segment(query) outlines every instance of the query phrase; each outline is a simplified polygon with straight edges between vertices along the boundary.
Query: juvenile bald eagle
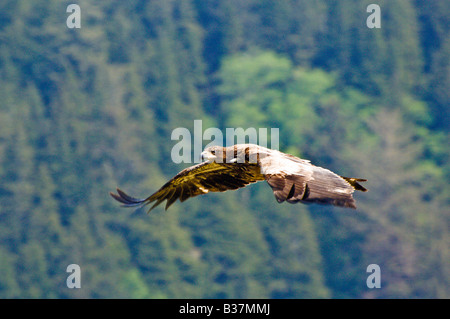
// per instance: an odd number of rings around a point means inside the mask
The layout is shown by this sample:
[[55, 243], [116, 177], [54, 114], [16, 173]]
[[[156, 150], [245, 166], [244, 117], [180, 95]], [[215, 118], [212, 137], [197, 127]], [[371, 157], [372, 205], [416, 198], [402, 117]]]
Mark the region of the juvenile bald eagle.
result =
[[332, 205], [356, 209], [355, 201], [352, 196], [354, 190], [366, 192], [365, 188], [358, 183], [366, 181], [365, 179], [342, 177], [324, 168], [312, 165], [310, 161], [253, 144], [238, 144], [230, 147], [213, 146], [206, 148], [201, 154], [203, 162], [185, 169], [180, 172], [152, 195], [144, 199], [135, 199], [117, 188], [117, 194], [109, 193], [113, 198], [127, 207], [143, 206], [155, 202], [149, 211], [166, 200], [166, 210], [178, 199], [182, 202], [190, 198], [210, 192], [221, 192], [238, 189], [259, 181], [266, 181], [271, 187], [276, 199], [280, 203], [285, 201], [289, 203], [315, 203]]

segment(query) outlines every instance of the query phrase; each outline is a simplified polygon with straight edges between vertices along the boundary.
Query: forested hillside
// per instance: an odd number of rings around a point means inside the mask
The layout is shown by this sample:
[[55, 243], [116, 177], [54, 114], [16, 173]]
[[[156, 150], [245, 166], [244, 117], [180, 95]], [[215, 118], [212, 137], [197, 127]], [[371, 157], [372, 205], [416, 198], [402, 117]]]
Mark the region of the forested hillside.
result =
[[[450, 298], [449, 216], [450, 40], [449, 33], [450, 1], [440, 0], [380, 0], [381, 28], [367, 28], [367, 6], [375, 1], [341, 0], [177, 0], [119, 1], [1, 0], [0, 13], [0, 298]], [[109, 195], [117, 186], [138, 197], [148, 196], [188, 164], [176, 164], [171, 160], [172, 130], [183, 126], [193, 132], [194, 120], [202, 120], [203, 128], [279, 128], [280, 150], [309, 160], [345, 176], [367, 178], [368, 193], [355, 194], [358, 210], [321, 206], [278, 204], [266, 182], [256, 184], [237, 191], [196, 197], [165, 211], [159, 207], [151, 212], [120, 208]], [[366, 284], [369, 264], [379, 264], [381, 271], [381, 288], [370, 289]], [[67, 28], [68, 4], [77, 3], [81, 9], [81, 28]], [[70, 263], [81, 267], [81, 289], [69, 289], [66, 283]]]

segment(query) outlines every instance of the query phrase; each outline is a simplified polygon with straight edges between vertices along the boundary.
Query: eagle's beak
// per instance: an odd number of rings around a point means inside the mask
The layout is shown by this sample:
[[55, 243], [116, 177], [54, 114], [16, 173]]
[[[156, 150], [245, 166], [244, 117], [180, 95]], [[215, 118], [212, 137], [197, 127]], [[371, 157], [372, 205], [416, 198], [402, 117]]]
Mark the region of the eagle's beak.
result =
[[201, 157], [202, 161], [207, 160], [205, 161], [210, 161], [215, 159], [215, 155], [214, 157], [210, 152], [204, 151], [201, 153]]

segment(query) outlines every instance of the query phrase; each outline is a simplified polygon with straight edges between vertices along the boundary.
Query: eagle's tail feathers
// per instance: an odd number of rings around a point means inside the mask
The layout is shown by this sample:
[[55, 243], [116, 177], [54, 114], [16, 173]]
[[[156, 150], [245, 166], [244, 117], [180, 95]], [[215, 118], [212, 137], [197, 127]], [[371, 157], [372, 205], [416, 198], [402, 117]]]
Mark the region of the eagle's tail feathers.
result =
[[359, 182], [366, 182], [367, 180], [368, 179], [354, 178], [350, 178], [342, 176], [340, 176], [344, 179], [356, 190], [363, 191], [361, 192], [366, 192], [369, 190], [367, 189], [358, 183]]

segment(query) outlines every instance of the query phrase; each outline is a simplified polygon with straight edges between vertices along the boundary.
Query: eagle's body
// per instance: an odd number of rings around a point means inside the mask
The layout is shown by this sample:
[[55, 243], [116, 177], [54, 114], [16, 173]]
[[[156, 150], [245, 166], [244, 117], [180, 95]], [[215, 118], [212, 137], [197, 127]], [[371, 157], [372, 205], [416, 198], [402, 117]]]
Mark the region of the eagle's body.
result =
[[130, 207], [145, 205], [155, 202], [149, 211], [167, 199], [166, 209], [178, 199], [182, 202], [190, 198], [210, 192], [221, 192], [238, 189], [253, 183], [266, 180], [271, 187], [276, 198], [279, 203], [286, 201], [290, 203], [315, 203], [326, 204], [344, 207], [356, 208], [355, 201], [352, 196], [353, 190], [368, 191], [357, 182], [367, 181], [362, 179], [342, 177], [326, 169], [312, 165], [309, 161], [271, 149], [252, 144], [238, 144], [230, 147], [210, 146], [202, 154], [203, 162], [185, 169], [180, 172], [152, 195], [144, 199], [137, 199], [129, 196], [117, 188], [118, 195], [111, 192], [111, 196], [125, 206]]

